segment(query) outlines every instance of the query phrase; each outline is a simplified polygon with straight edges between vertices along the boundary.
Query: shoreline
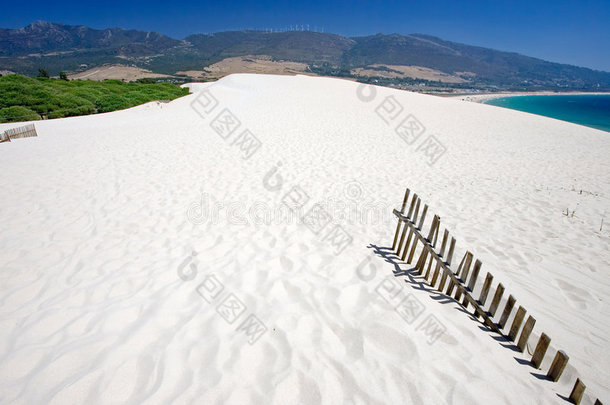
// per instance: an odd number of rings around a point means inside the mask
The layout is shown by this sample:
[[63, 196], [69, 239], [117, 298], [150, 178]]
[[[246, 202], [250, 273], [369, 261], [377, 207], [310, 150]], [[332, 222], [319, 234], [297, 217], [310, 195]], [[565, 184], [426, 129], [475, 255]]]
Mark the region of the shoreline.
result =
[[541, 95], [610, 95], [610, 92], [565, 92], [543, 91], [538, 92], [516, 92], [494, 93], [477, 94], [471, 95], [466, 94], [447, 97], [447, 98], [458, 99], [463, 101], [467, 101], [479, 103], [483, 103], [489, 100], [498, 98], [522, 96]]

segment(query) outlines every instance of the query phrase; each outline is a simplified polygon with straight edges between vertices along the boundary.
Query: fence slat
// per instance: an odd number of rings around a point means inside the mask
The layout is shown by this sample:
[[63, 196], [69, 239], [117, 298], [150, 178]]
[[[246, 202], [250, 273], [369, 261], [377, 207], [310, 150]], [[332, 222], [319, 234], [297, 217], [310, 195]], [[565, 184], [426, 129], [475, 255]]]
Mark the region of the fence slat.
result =
[[437, 217], [437, 225], [435, 229], [434, 233], [431, 240], [430, 238], [430, 240], [432, 247], [436, 248], [436, 244], [437, 244], [440, 226], [440, 217], [437, 215], [434, 216]]
[[414, 254], [416, 250], [417, 244], [419, 241], [419, 239], [417, 237], [416, 239], [412, 246], [409, 254], [407, 259], [407, 263], [409, 264], [412, 262]]
[[[405, 261], [407, 251], [409, 247], [409, 244], [415, 232], [414, 230], [410, 228], [409, 233], [409, 237], [400, 260]], [[416, 203], [415, 209], [413, 214], [412, 223], [416, 224], [418, 218], [420, 203], [420, 199], [418, 196]], [[414, 242], [412, 246], [411, 252], [407, 261], [410, 265], [415, 250], [418, 242], [418, 238], [415, 238]]]
[[545, 333], [542, 333], [540, 337], [538, 342], [531, 360], [533, 367], [539, 369], [547, 350], [551, 340]]
[[[469, 273], [473, 258], [473, 256], [471, 252], [467, 252], [467, 256], [468, 256], [466, 261], [460, 272], [460, 270], [458, 270], [458, 277], [465, 283], [467, 280], [468, 273]], [[462, 294], [461, 289], [457, 289], [455, 296], [455, 298], [458, 302], [460, 299]]]
[[522, 307], [524, 306], [519, 306], [508, 335], [508, 339], [511, 341], [515, 340], [522, 323], [524, 318], [526, 314], [526, 310]]
[[405, 237], [407, 233], [410, 229], [407, 224], [403, 220], [404, 227], [401, 234], [400, 240], [395, 250], [395, 251], [397, 255], [401, 253], [400, 252], [402, 248]]
[[[397, 225], [395, 235], [393, 241], [392, 248], [391, 250], [395, 252], [397, 251], [397, 245], [399, 236], [401, 233], [401, 226], [403, 221], [400, 219], [399, 218]], [[406, 230], [406, 226], [405, 224], [405, 228]]]
[[425, 280], [428, 281], [430, 274], [433, 262], [435, 261], [431, 258], [428, 263], [428, 267], [426, 273], [424, 277]]
[[[465, 264], [465, 263], [469, 261], [470, 252], [467, 251], [463, 257], [459, 265], [458, 266], [457, 272], [455, 274], [458, 278], [460, 274], [462, 269]], [[446, 294], [450, 296], [454, 295], [453, 294], [453, 289], [454, 289], [456, 285], [453, 281], [454, 280], [450, 280], [447, 290]]]
[[[449, 235], [449, 233], [447, 229], [444, 230], [443, 238], [441, 243], [441, 247], [440, 252], [439, 254], [441, 258], [444, 258], [444, 253], [447, 242]], [[435, 287], [437, 281], [441, 266], [439, 261], [437, 261], [434, 273], [432, 279], [430, 283], [433, 288]]]
[[419, 223], [417, 227], [420, 231], [420, 233], [423, 229], [423, 227], [426, 216], [428, 209], [428, 205], [426, 204], [424, 204], [424, 209], [423, 207], [422, 215], [420, 219]]
[[[434, 246], [433, 239], [438, 233], [440, 218], [438, 215], [435, 215], [432, 222], [428, 236], [428, 240], [433, 248]], [[431, 258], [428, 265], [427, 271], [424, 277], [427, 281], [429, 276], [432, 264], [434, 260]], [[426, 252], [426, 256], [422, 265], [420, 273], [421, 274], [425, 265], [425, 261], [428, 252]]]
[[509, 295], [509, 297], [502, 314], [498, 325], [500, 329], [504, 328], [516, 301], [512, 295]]
[[[416, 269], [417, 269], [420, 276], [423, 272], [429, 252], [429, 247], [425, 245], [416, 265]], [[439, 225], [439, 216], [435, 215], [432, 222], [427, 240], [430, 241]], [[429, 266], [428, 271], [425, 277], [427, 279], [430, 270]], [[426, 211], [427, 209], [427, 204], [423, 210]], [[431, 258], [430, 263], [431, 264], [433, 260]]]
[[[482, 262], [478, 259], [477, 259], [473, 268], [473, 271], [470, 277], [470, 279], [468, 283], [468, 291], [472, 294], [474, 291], [474, 287], [476, 283], [482, 264]], [[462, 303], [462, 305], [466, 308], [468, 308], [468, 303], [465, 297]]]
[[452, 236], [449, 249], [446, 261], [445, 262], [447, 266], [450, 266], [452, 262], [453, 255], [456, 242], [455, 238], [453, 237]]
[[478, 259], [477, 259], [474, 266], [472, 276], [471, 274], [470, 280], [468, 284], [468, 288], [471, 292], [473, 291], [482, 265], [482, 262]]
[[[493, 276], [492, 274], [488, 272], [485, 279], [479, 298], [478, 302], [482, 309], [483, 308], [484, 308], [488, 295], [490, 289], [493, 281]], [[474, 316], [478, 318], [478, 314], [475, 310]]]
[[518, 341], [517, 346], [522, 353], [524, 351], [530, 336], [533, 330], [536, 320], [530, 315], [526, 321]]
[[[398, 221], [394, 238], [392, 247], [392, 251], [396, 251], [397, 243], [401, 226], [401, 225], [403, 221], [399, 217]], [[404, 195], [403, 202], [401, 208], [401, 213], [404, 214], [408, 201], [409, 193], [410, 195], [410, 190], [411, 189], [407, 188]]]
[[[451, 240], [449, 250], [447, 257], [447, 259], [445, 262], [447, 266], [450, 266], [452, 259], [454, 251], [455, 244], [456, 242], [454, 237], [451, 237]], [[441, 276], [441, 280], [439, 284], [438, 291], [442, 292], [444, 289], [447, 280], [448, 274], [443, 271]]]
[[546, 376], [554, 382], [557, 382], [561, 376], [566, 366], [569, 359], [567, 355], [563, 350], [559, 350], [556, 354], [549, 370]]
[[[411, 245], [411, 241], [413, 240], [414, 231], [409, 227], [409, 234], [403, 250], [401, 256], [401, 261], [405, 261], [408, 252]], [[413, 244], [417, 244], [418, 239], [416, 237]]]
[[483, 307], [485, 305], [491, 285], [493, 281], [493, 276], [492, 274], [488, 272], [481, 291], [479, 298], [480, 305]]
[[578, 377], [573, 388], [570, 394], [569, 399], [573, 404], [579, 405], [582, 399], [582, 397], [586, 388], [586, 386]]
[[494, 317], [502, 297], [504, 292], [504, 287], [500, 282], [496, 290], [494, 297], [491, 304], [490, 305], [489, 312], [491, 317]]
[[441, 247], [439, 255], [442, 257], [444, 257], [446, 245], [447, 242], [449, 237], [449, 231], [446, 229], [445, 228], [441, 246]]
[[[408, 229], [410, 232], [410, 226], [409, 228], [407, 224], [403, 224], [405, 225], [401, 235], [400, 242], [397, 247], [396, 250], [396, 254], [399, 255]], [[411, 217], [415, 204], [418, 199], [418, 197], [416, 193], [415, 192], [412, 198], [409, 210], [406, 220], [403, 220], [403, 223], [409, 220]]]
[[415, 267], [419, 275], [423, 274], [423, 269], [425, 265], [429, 251], [429, 250], [428, 246], [424, 245], [422, 251], [418, 260]]

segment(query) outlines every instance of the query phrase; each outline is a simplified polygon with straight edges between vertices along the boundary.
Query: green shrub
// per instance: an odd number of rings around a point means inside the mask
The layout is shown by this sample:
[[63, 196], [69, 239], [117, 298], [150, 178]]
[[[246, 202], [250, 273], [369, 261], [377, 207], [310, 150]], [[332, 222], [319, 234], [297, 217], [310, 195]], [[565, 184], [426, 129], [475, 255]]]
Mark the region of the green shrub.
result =
[[45, 78], [49, 78], [49, 74], [47, 70], [42, 68], [39, 68], [38, 71], [38, 77]]
[[0, 109], [0, 123], [12, 122], [27, 121], [40, 120], [41, 116], [34, 111], [28, 108], [21, 106], [13, 106], [9, 107]]
[[[116, 80], [107, 80], [102, 82], [86, 80], [77, 80], [67, 81], [59, 79], [51, 79], [42, 77], [32, 78], [16, 75], [0, 76], [0, 110], [15, 107], [25, 108], [19, 114], [5, 113], [5, 117], [12, 116], [28, 115], [22, 120], [39, 119], [39, 114], [45, 114], [50, 118], [56, 118], [89, 114], [96, 112], [108, 112], [131, 107], [156, 100], [171, 100], [188, 94], [188, 90], [169, 83], [127, 83]], [[38, 118], [34, 118], [31, 114], [35, 114]]]
[[101, 97], [101, 98], [96, 101], [95, 105], [99, 112], [108, 112], [128, 108], [131, 106], [127, 99], [118, 95], [114, 94]]

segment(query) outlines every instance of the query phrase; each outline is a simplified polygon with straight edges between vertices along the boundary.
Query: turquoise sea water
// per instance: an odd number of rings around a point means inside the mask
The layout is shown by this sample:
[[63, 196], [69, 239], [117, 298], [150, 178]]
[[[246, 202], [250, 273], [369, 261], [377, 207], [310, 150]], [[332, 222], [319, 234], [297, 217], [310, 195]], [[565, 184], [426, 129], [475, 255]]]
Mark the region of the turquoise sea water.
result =
[[605, 94], [603, 95], [550, 95], [516, 96], [498, 98], [485, 101], [488, 104], [522, 111], [545, 116], [599, 129], [610, 132], [610, 95]]

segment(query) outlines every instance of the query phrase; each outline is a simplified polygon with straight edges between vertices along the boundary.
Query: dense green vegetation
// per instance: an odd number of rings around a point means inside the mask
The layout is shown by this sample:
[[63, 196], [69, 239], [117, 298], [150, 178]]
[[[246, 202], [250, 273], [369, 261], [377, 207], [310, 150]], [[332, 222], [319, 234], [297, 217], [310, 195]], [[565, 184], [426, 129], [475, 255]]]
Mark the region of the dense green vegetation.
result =
[[188, 94], [188, 89], [183, 89], [171, 83], [137, 82], [130, 83], [114, 80], [107, 80], [100, 82], [75, 80], [69, 81], [58, 79], [24, 77], [19, 75], [0, 76], [0, 122], [11, 122], [35, 120], [40, 119], [44, 116], [48, 118], [56, 118], [90, 114], [98, 112], [107, 112], [131, 107], [155, 100], [171, 100]]

